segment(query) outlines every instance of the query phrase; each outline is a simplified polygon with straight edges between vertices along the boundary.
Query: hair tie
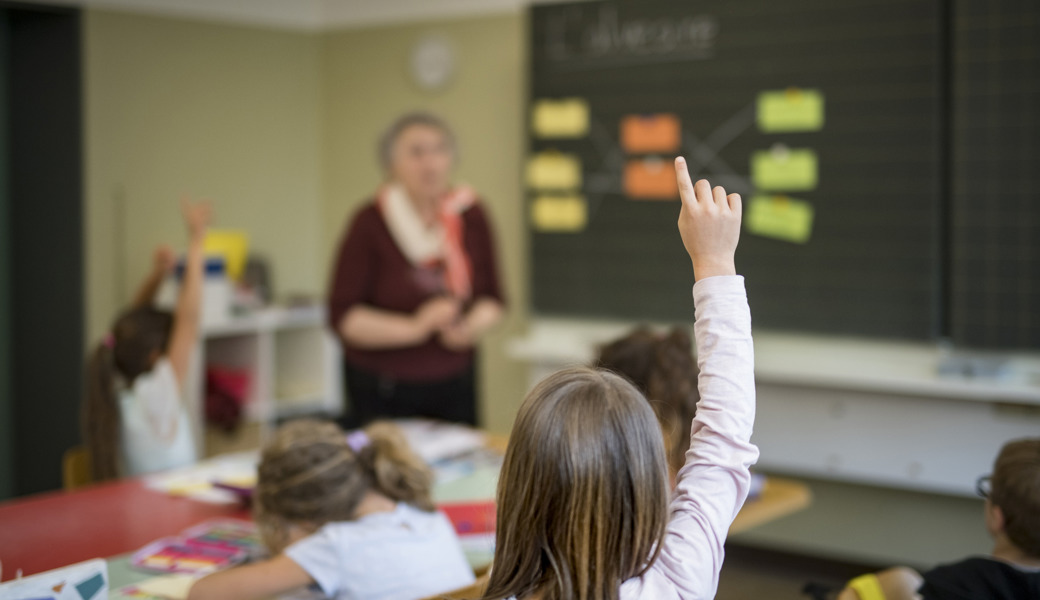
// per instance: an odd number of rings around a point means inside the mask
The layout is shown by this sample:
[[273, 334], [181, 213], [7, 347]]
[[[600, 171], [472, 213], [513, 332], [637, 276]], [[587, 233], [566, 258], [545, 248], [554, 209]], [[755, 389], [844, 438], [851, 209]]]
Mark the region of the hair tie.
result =
[[113, 333], [108, 333], [103, 337], [102, 344], [110, 350], [113, 350], [115, 346], [115, 339]]
[[370, 444], [370, 438], [364, 431], [359, 429], [351, 432], [346, 435], [347, 444], [351, 447], [355, 454], [359, 454], [362, 450]]

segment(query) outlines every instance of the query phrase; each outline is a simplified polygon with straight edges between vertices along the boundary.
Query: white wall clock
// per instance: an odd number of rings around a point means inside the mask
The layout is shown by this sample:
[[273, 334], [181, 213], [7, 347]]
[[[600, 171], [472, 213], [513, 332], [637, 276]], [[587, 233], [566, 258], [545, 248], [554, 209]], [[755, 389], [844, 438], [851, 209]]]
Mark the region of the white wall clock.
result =
[[457, 65], [455, 52], [450, 42], [445, 37], [437, 35], [430, 35], [420, 39], [413, 48], [411, 56], [411, 75], [415, 82], [420, 88], [428, 90], [438, 90], [444, 88], [452, 79], [456, 71]]

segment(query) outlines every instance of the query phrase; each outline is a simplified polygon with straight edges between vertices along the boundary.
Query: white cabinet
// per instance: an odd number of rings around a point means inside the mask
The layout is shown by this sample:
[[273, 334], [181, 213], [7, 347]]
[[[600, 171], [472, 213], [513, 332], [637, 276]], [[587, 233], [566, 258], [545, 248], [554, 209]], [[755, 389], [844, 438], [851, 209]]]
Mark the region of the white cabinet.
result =
[[204, 409], [206, 367], [213, 365], [245, 370], [251, 375], [242, 426], [251, 432], [250, 440], [262, 441], [280, 419], [307, 414], [339, 415], [344, 410], [339, 345], [326, 326], [324, 308], [314, 306], [299, 308], [268, 308], [243, 316], [230, 318], [220, 324], [205, 324], [185, 394], [194, 408], [194, 422], [202, 455], [208, 454]]

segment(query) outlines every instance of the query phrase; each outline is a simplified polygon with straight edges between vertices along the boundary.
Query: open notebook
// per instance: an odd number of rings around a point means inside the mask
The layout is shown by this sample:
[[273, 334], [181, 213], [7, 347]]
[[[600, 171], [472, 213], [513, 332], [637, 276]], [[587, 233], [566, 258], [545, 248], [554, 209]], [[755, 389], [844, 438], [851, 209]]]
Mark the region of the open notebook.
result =
[[0, 597], [4, 600], [103, 600], [108, 598], [108, 581], [107, 562], [101, 559], [87, 561], [0, 584]]

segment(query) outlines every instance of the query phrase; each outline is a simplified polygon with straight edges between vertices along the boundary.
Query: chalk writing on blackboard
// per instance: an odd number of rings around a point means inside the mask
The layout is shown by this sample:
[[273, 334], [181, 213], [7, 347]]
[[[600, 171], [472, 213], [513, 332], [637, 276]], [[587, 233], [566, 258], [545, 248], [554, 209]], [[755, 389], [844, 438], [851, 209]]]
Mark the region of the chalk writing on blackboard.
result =
[[[546, 23], [545, 57], [554, 61], [568, 61], [571, 67], [578, 66], [575, 60], [590, 59], [595, 61], [584, 66], [603, 66], [616, 64], [614, 60], [608, 60], [600, 65], [593, 64], [598, 59], [647, 59], [653, 61], [664, 57], [679, 59], [706, 59], [713, 55], [720, 26], [716, 18], [709, 15], [683, 15], [652, 17], [637, 16], [623, 17], [614, 6], [577, 7], [552, 15]], [[593, 19], [588, 17], [590, 11], [594, 11]]]

